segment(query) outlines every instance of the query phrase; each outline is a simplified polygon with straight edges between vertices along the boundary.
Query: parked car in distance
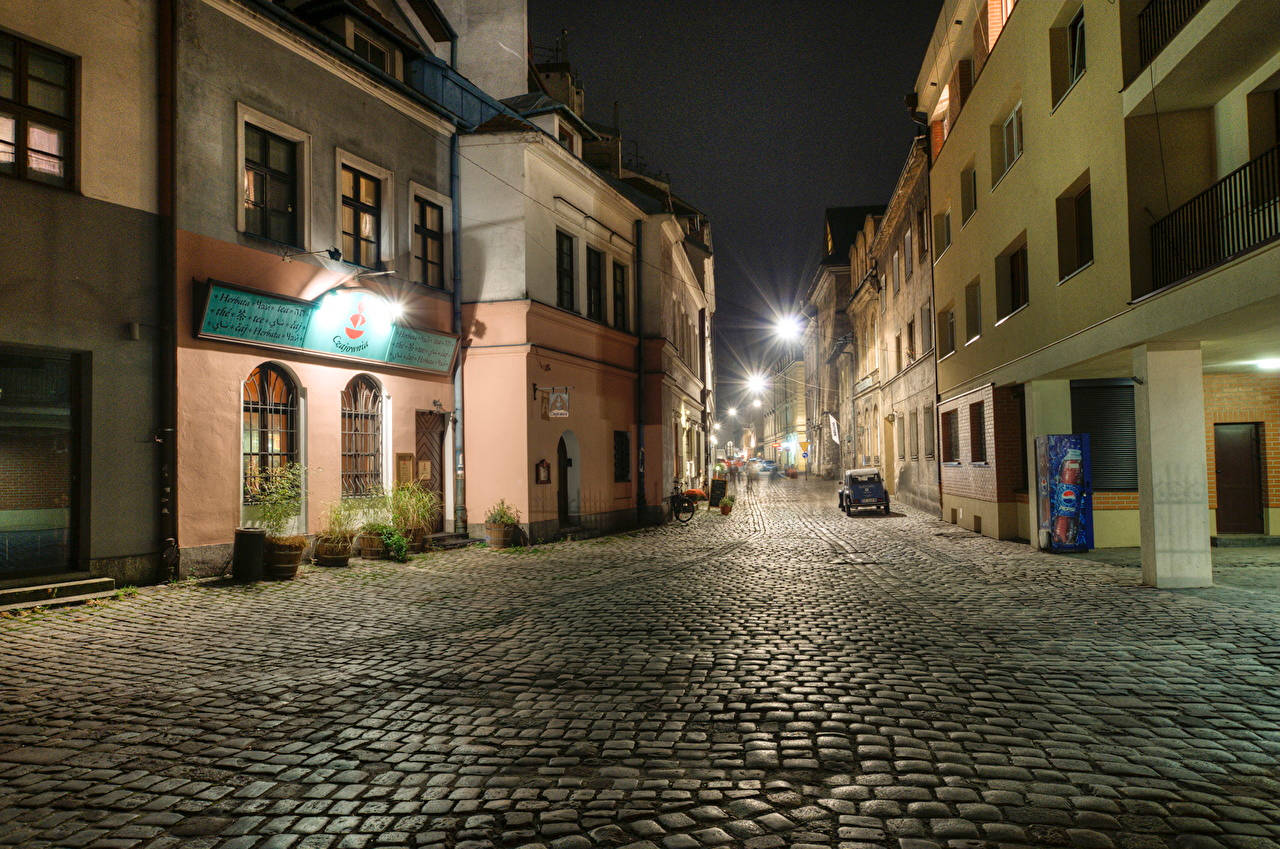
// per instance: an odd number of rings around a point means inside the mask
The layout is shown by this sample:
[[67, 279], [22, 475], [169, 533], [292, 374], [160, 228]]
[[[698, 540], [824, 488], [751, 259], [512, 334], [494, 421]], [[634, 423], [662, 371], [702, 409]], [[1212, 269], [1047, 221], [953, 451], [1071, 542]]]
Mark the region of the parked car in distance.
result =
[[887, 515], [890, 511], [890, 501], [879, 470], [875, 468], [859, 468], [845, 471], [843, 485], [838, 492], [838, 501], [840, 509], [848, 515], [853, 515], [854, 510], [873, 509], [881, 509]]
[[776, 461], [770, 460], [764, 460], [760, 462], [760, 471], [764, 474], [771, 474], [775, 472], [777, 468]]

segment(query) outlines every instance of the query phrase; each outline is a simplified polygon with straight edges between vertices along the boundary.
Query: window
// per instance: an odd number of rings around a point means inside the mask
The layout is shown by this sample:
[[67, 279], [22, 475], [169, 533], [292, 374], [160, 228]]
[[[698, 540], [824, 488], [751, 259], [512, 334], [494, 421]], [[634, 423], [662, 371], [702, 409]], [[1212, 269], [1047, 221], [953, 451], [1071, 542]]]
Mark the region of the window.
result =
[[966, 344], [975, 340], [981, 335], [981, 298], [979, 281], [975, 280], [967, 286], [965, 291], [966, 299]]
[[360, 497], [379, 494], [383, 491], [382, 468], [382, 394], [377, 384], [367, 375], [358, 375], [350, 381], [341, 394], [341, 493], [343, 497]]
[[1022, 107], [1019, 103], [1005, 120], [1002, 125], [1000, 132], [1000, 144], [997, 148], [1002, 156], [1001, 163], [996, 180], [1003, 176], [1022, 154], [1023, 150], [1023, 136]]
[[947, 463], [959, 463], [959, 438], [958, 411], [953, 410], [942, 413], [941, 418], [942, 448], [942, 462]]
[[1098, 491], [1136, 491], [1138, 487], [1136, 427], [1133, 384], [1128, 380], [1103, 380], [1071, 381], [1072, 432], [1090, 434], [1090, 457], [1093, 488]]
[[388, 63], [389, 55], [386, 49], [369, 37], [358, 31], [354, 31], [352, 47], [357, 56], [384, 72], [388, 72], [391, 70]]
[[411, 240], [411, 280], [435, 288], [444, 288], [443, 258], [444, 254], [443, 207], [420, 197], [414, 197], [413, 202], [413, 230]]
[[0, 173], [62, 187], [72, 187], [74, 166], [73, 147], [76, 136], [73, 84], [73, 59], [14, 37], [0, 34]]
[[908, 321], [906, 328], [906, 357], [908, 363], [914, 362], [916, 357], [915, 348], [915, 324], [914, 319]]
[[901, 414], [895, 414], [895, 420], [897, 451], [897, 456], [899, 460], [905, 459], [906, 444], [905, 433], [905, 417]]
[[342, 232], [342, 255], [346, 261], [368, 268], [376, 268], [381, 262], [381, 180], [346, 164], [341, 167]]
[[576, 155], [578, 152], [576, 134], [566, 126], [563, 122], [557, 121], [557, 134], [559, 143], [568, 151]]
[[934, 252], [935, 258], [943, 253], [951, 245], [950, 209], [934, 216], [934, 231], [935, 245]]
[[986, 428], [984, 402], [977, 402], [969, 406], [969, 425], [970, 461], [975, 464], [987, 462]]
[[902, 333], [895, 334], [895, 373], [900, 373], [904, 365], [903, 354]]
[[927, 257], [926, 218], [926, 209], [922, 207], [916, 211], [916, 232], [918, 236], [917, 240], [919, 252], [919, 259], [922, 263]]
[[575, 310], [574, 239], [563, 231], [556, 231], [556, 268], [557, 290], [557, 306], [564, 309]]
[[935, 441], [934, 432], [934, 406], [930, 404], [924, 407], [923, 417], [924, 429], [924, 436], [923, 443], [924, 453], [927, 458], [933, 458], [935, 450], [934, 445]]
[[976, 169], [972, 164], [961, 172], [961, 194], [962, 224], [967, 222], [977, 208], [977, 192]]
[[1065, 194], [1057, 199], [1058, 248], [1059, 252], [1059, 278], [1064, 279], [1093, 262], [1091, 194], [1087, 171]]
[[886, 312], [887, 290], [887, 274], [880, 274], [879, 301], [880, 311], [882, 315]]
[[1084, 9], [1083, 5], [1067, 27], [1068, 41], [1068, 75], [1069, 84], [1074, 84], [1084, 73], [1086, 65]]
[[1027, 304], [1029, 300], [1028, 259], [1026, 244], [1024, 240], [1020, 245], [1007, 252], [997, 260], [997, 319], [1002, 320]]
[[628, 308], [629, 302], [627, 280], [627, 269], [625, 265], [615, 262], [613, 266], [613, 325], [617, 330], [628, 331]]
[[919, 416], [918, 412], [913, 410], [909, 416], [909, 453], [912, 460], [917, 459], [919, 455], [918, 441], [919, 433]]
[[298, 461], [298, 399], [294, 383], [284, 371], [272, 364], [262, 364], [253, 370], [243, 385], [242, 396], [242, 447], [243, 503], [256, 503], [267, 480], [273, 472]]
[[949, 308], [938, 313], [938, 343], [940, 355], [945, 357], [955, 351], [955, 319], [954, 310]]
[[913, 272], [912, 232], [909, 227], [904, 234], [902, 251], [904, 260], [904, 279], [910, 278]]
[[921, 307], [920, 316], [921, 338], [921, 349], [922, 353], [929, 351], [933, 347], [932, 334], [932, 318], [930, 306], [927, 302]]
[[896, 296], [900, 290], [900, 286], [902, 274], [902, 270], [901, 255], [899, 251], [895, 250], [892, 256], [893, 291]]
[[603, 276], [605, 265], [603, 253], [588, 247], [586, 251], [587, 293], [587, 317], [593, 320], [604, 321], [604, 301], [605, 293]]
[[625, 483], [631, 481], [631, 464], [630, 433], [626, 431], [613, 431], [614, 470], [614, 483]]
[[298, 145], [294, 142], [250, 124], [244, 124], [244, 232], [289, 245], [298, 246], [298, 191], [297, 181]]

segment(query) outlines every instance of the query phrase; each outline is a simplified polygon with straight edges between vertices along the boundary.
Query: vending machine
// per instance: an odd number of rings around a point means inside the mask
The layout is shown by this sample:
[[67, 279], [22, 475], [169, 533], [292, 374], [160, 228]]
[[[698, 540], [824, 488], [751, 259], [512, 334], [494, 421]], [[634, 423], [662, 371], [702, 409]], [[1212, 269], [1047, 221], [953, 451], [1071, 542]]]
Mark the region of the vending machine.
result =
[[1041, 547], [1052, 551], [1086, 551], [1093, 547], [1091, 469], [1088, 433], [1036, 436], [1037, 492], [1039, 503], [1039, 532]]

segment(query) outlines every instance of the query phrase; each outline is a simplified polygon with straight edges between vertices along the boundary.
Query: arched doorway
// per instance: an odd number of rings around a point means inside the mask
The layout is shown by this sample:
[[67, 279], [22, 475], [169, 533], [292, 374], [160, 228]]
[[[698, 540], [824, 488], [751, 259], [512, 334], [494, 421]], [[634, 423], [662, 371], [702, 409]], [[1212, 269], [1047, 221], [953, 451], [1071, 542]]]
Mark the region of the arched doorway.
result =
[[557, 514], [560, 527], [568, 527], [577, 525], [580, 517], [579, 493], [580, 489], [580, 455], [578, 441], [574, 432], [566, 430], [560, 438], [557, 447]]

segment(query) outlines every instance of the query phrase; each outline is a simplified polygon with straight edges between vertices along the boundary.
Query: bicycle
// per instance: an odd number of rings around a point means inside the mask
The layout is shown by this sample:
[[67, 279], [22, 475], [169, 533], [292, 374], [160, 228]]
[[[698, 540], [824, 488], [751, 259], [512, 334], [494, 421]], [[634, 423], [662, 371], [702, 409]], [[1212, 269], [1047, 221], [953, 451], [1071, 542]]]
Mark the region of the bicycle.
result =
[[671, 504], [671, 516], [682, 523], [688, 523], [692, 518], [696, 509], [696, 505], [693, 499], [686, 495], [681, 488], [680, 479], [673, 479], [673, 490], [670, 498]]

